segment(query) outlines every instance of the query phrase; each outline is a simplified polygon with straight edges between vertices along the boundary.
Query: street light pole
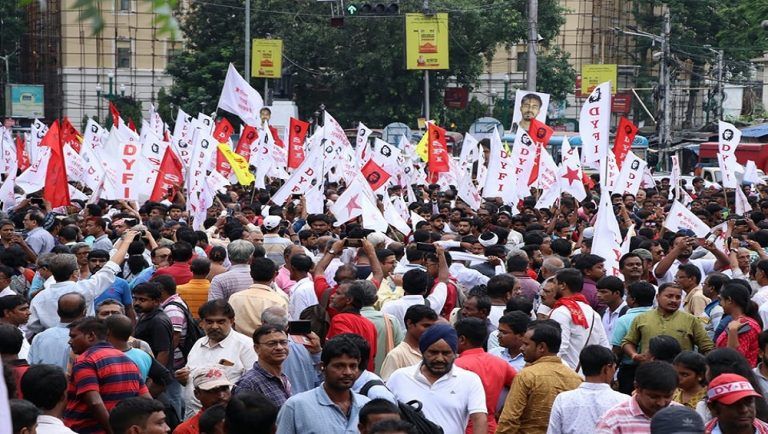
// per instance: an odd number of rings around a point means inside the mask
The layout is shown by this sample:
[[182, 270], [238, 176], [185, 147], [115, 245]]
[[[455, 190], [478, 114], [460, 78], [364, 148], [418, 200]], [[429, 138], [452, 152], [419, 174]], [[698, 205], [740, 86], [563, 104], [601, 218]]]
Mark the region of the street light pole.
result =
[[528, 39], [528, 43], [527, 90], [532, 91], [536, 91], [537, 69], [537, 53], [536, 49], [538, 37], [537, 25], [538, 17], [538, 0], [528, 0], [528, 28], [529, 32]]
[[250, 26], [251, 4], [251, 0], [245, 0], [245, 21], [244, 26], [245, 30], [244, 34], [245, 44], [245, 77], [246, 82], [250, 83], [251, 69], [250, 61], [251, 55], [251, 37]]
[[502, 122], [504, 126], [507, 124], [509, 117], [509, 93], [508, 95], [510, 80], [510, 75], [505, 73], [504, 80], [504, 90], [503, 111]]

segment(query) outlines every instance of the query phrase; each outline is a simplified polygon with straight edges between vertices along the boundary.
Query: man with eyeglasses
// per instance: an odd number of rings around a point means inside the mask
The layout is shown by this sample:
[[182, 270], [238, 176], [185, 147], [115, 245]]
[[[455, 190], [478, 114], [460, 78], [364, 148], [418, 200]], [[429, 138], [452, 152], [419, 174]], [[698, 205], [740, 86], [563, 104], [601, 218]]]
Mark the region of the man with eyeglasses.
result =
[[277, 325], [261, 325], [253, 334], [254, 347], [259, 359], [253, 364], [253, 368], [247, 371], [233, 387], [233, 396], [245, 392], [259, 392], [277, 407], [281, 407], [291, 395], [291, 385], [289, 379], [282, 370], [283, 362], [287, 359], [289, 351], [289, 339], [285, 329]]

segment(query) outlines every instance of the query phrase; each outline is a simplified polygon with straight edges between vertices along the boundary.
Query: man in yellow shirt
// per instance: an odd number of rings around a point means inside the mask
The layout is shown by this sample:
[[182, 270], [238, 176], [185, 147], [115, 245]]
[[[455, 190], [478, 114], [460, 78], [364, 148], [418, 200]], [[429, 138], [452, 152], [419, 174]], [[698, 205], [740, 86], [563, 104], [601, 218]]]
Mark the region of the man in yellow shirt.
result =
[[553, 402], [559, 393], [576, 389], [582, 382], [581, 378], [557, 356], [561, 342], [561, 332], [559, 324], [553, 320], [538, 320], [530, 323], [522, 341], [521, 350], [527, 365], [515, 377], [501, 413], [496, 430], [496, 434], [542, 434], [546, 434]]
[[268, 308], [276, 306], [288, 310], [288, 301], [284, 291], [273, 289], [273, 283], [277, 273], [277, 267], [272, 260], [265, 258], [254, 258], [250, 266], [250, 274], [254, 281], [253, 285], [246, 289], [232, 294], [229, 299], [229, 303], [235, 311], [235, 330], [247, 336], [252, 336], [254, 331], [261, 326], [261, 314]]
[[210, 281], [205, 277], [210, 273], [211, 262], [206, 258], [195, 258], [190, 265], [190, 271], [194, 274], [188, 283], [177, 286], [177, 293], [188, 306], [190, 312], [194, 318], [199, 319], [198, 312], [200, 306], [208, 301], [208, 294], [210, 286]]

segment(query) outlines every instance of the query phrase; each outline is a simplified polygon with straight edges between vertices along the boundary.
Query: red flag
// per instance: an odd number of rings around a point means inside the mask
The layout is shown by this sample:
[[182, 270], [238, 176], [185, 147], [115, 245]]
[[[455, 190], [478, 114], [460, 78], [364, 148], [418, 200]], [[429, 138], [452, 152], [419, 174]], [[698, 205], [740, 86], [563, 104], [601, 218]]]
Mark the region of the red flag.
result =
[[120, 114], [118, 110], [111, 100], [109, 103], [109, 110], [112, 116], [113, 120], [113, 124], [114, 128], [119, 126], [120, 118]]
[[621, 117], [616, 131], [615, 142], [613, 150], [616, 160], [617, 166], [621, 169], [623, 162], [631, 149], [634, 139], [639, 129], [630, 121], [624, 117]]
[[77, 130], [71, 123], [67, 117], [64, 118], [61, 124], [61, 137], [62, 143], [71, 146], [78, 154], [80, 151], [81, 139], [80, 141], [81, 134]]
[[22, 172], [31, 166], [31, 164], [28, 152], [26, 150], [24, 139], [20, 134], [16, 136], [15, 144], [16, 148], [18, 169]]
[[428, 166], [430, 174], [434, 173], [449, 172], [449, 165], [446, 138], [446, 131], [430, 122], [428, 125]]
[[57, 119], [51, 126], [46, 134], [41, 141], [41, 145], [50, 147], [51, 151], [46, 173], [45, 184], [43, 194], [44, 199], [48, 201], [53, 208], [70, 205], [69, 185], [67, 181], [66, 167], [64, 161], [62, 135], [60, 131], [59, 123]]
[[220, 173], [223, 177], [228, 178], [232, 172], [232, 168], [230, 164], [225, 157], [221, 151], [217, 149], [216, 162], [216, 171]]
[[249, 125], [244, 125], [238, 143], [234, 152], [243, 157], [246, 161], [250, 161], [250, 154], [251, 146], [258, 138], [258, 134], [257, 130], [253, 127]]
[[137, 130], [132, 118], [129, 118], [128, 124], [129, 130], [130, 128], [133, 132], [137, 132]]
[[535, 118], [530, 120], [529, 132], [528, 130], [529, 135], [536, 145], [536, 153], [534, 161], [534, 165], [529, 178], [528, 185], [532, 185], [538, 177], [541, 152], [548, 144], [554, 132], [554, 130], [545, 124], [539, 121]]
[[165, 197], [169, 189], [175, 190], [177, 186], [181, 185], [183, 181], [182, 168], [182, 164], [170, 148], [169, 146], [165, 152], [159, 169], [158, 174], [150, 199], [152, 201], [160, 201]]
[[308, 123], [291, 117], [290, 120], [289, 144], [287, 166], [289, 168], [298, 168], [305, 158], [304, 149], [304, 143], [308, 130], [310, 124]]
[[285, 148], [285, 144], [279, 136], [277, 131], [274, 127], [270, 126], [269, 125], [269, 129], [272, 135], [276, 145], [280, 147], [281, 148]]
[[217, 139], [219, 143], [227, 143], [230, 137], [233, 133], [234, 129], [230, 122], [226, 118], [222, 118], [216, 123], [213, 135], [213, 137]]
[[385, 183], [391, 176], [387, 171], [382, 168], [382, 167], [375, 163], [373, 159], [371, 159], [362, 167], [361, 172], [370, 185], [372, 190], [375, 191]]

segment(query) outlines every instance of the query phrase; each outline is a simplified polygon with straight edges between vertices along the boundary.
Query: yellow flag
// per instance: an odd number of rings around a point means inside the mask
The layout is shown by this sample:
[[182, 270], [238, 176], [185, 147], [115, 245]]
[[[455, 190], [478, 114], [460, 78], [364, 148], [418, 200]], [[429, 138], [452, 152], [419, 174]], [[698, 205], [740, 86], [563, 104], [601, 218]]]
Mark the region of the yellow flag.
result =
[[429, 153], [428, 150], [428, 129], [422, 137], [416, 146], [416, 152], [418, 156], [423, 160], [421, 161], [427, 161]]
[[248, 185], [255, 182], [255, 178], [249, 170], [249, 163], [241, 155], [237, 154], [225, 143], [218, 143], [218, 149], [228, 162], [233, 169], [239, 183], [243, 185]]

